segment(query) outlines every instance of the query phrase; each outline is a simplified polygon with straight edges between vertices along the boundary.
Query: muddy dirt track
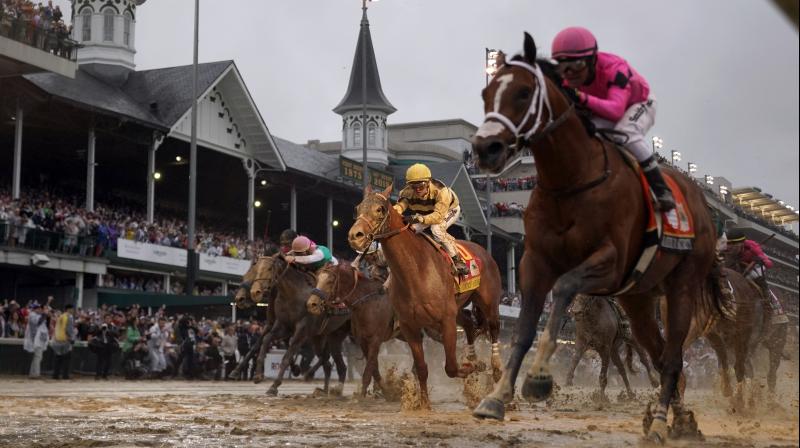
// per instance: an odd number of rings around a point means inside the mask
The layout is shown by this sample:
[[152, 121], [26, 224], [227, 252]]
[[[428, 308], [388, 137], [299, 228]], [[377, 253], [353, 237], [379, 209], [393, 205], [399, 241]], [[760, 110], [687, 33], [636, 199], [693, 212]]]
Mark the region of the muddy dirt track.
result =
[[[396, 446], [501, 447], [553, 446], [568, 447], [617, 447], [641, 445], [641, 416], [653, 390], [639, 389], [635, 400], [618, 400], [619, 389], [608, 389], [609, 403], [598, 402], [587, 387], [562, 388], [551, 402], [534, 405], [520, 403], [517, 411], [509, 412], [505, 422], [482, 421], [472, 418], [459, 393], [433, 386], [433, 412], [401, 411], [400, 403], [371, 398], [362, 401], [353, 398], [354, 384], [349, 382], [342, 398], [313, 397], [314, 385], [295, 382], [284, 383], [279, 398], [268, 398], [264, 393], [267, 386], [241, 382], [132, 381], [80, 379], [64, 382], [0, 377], [0, 447], [208, 447], [233, 446], [392, 447]], [[798, 412], [797, 389], [793, 386], [793, 393], [781, 396], [779, 405], [761, 406], [753, 418], [727, 413], [727, 402], [710, 391], [691, 391], [687, 397], [688, 404], [696, 413], [706, 441], [670, 441], [669, 446], [760, 447], [798, 445]]]

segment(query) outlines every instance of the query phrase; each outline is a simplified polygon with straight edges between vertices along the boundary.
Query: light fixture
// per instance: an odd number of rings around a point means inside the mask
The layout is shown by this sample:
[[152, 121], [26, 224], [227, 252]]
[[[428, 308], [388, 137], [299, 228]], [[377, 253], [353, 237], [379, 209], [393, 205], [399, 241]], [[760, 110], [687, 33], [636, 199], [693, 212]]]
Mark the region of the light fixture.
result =
[[333, 220], [332, 222], [332, 226], [334, 227], [338, 227], [339, 225], [339, 221], [337, 220]]
[[719, 185], [719, 188], [720, 194], [724, 196], [725, 195], [729, 194], [729, 192], [727, 186], [723, 185]]
[[689, 173], [693, 173], [697, 171], [697, 164], [693, 163], [689, 162], [691, 163], [688, 163], [688, 169]]
[[178, 155], [178, 156], [175, 157], [176, 162], [180, 162], [182, 161], [182, 157]]
[[162, 176], [160, 172], [157, 171], [153, 173], [153, 177], [156, 181], [157, 180], [161, 179]]
[[267, 184], [267, 180], [261, 180], [260, 184], [263, 186], [266, 186]]
[[256, 200], [254, 203], [254, 207], [258, 208], [258, 206], [259, 208], [262, 204], [260, 200]]
[[706, 183], [709, 185], [713, 185], [714, 183], [714, 177], [712, 176], [706, 175], [704, 176], [705, 180], [705, 184]]
[[654, 136], [652, 139], [653, 144], [654, 148], [659, 149], [663, 147], [663, 139], [657, 136]]

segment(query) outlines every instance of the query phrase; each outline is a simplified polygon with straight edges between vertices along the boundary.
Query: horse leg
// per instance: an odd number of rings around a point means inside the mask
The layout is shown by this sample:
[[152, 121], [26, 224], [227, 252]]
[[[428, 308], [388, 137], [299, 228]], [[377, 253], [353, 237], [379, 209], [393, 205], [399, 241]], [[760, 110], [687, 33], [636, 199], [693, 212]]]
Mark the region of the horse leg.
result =
[[530, 348], [536, 334], [537, 326], [543, 307], [546, 295], [555, 281], [554, 275], [546, 263], [534, 257], [531, 252], [525, 251], [520, 262], [520, 289], [522, 296], [520, 313], [518, 317], [511, 350], [504, 372], [491, 393], [483, 399], [473, 412], [474, 416], [481, 418], [491, 418], [503, 420], [505, 412], [505, 404], [510, 402], [514, 397], [514, 387], [521, 364], [525, 355]]
[[347, 366], [343, 359], [342, 340], [337, 338], [331, 349], [331, 353], [336, 367], [338, 379], [339, 381], [332, 392], [335, 395], [342, 395], [347, 372]]
[[731, 397], [732, 393], [729, 371], [728, 372], [729, 365], [727, 357], [728, 355], [724, 342], [718, 334], [714, 333], [708, 333], [706, 337], [715, 353], [717, 354], [719, 373], [721, 383], [722, 393], [724, 397]]
[[470, 312], [465, 309], [459, 309], [457, 317], [457, 323], [463, 328], [467, 341], [467, 352], [466, 359], [470, 364], [474, 364], [477, 360], [474, 343], [476, 338], [476, 330], [475, 323]]
[[255, 364], [255, 373], [253, 377], [253, 383], [258, 384], [264, 379], [264, 362], [266, 355], [269, 350], [270, 345], [276, 335], [280, 334], [281, 335], [286, 331], [286, 327], [278, 323], [276, 323], [269, 332], [266, 332], [261, 340], [261, 344]]
[[[307, 319], [303, 319], [297, 324], [286, 351], [282, 359], [277, 377], [267, 392], [268, 395], [277, 396], [278, 392], [278, 388], [281, 384], [286, 370], [289, 366], [295, 354], [307, 337]], [[262, 362], [262, 372], [263, 370], [263, 360]]]
[[567, 310], [577, 292], [595, 290], [607, 287], [609, 279], [615, 266], [616, 254], [616, 248], [607, 240], [604, 244], [577, 267], [559, 278], [552, 289], [553, 304], [545, 329], [540, 337], [533, 363], [523, 383], [522, 396], [531, 401], [540, 401], [549, 397], [553, 389], [553, 378], [550, 372], [550, 359], [556, 348], [558, 333], [563, 325]]
[[788, 328], [788, 324], [782, 324], [781, 326], [772, 330], [768, 336], [767, 341], [767, 347], [769, 351], [769, 368], [767, 377], [768, 389], [771, 398], [774, 397], [777, 377], [777, 371], [782, 360], [783, 350], [786, 343]]
[[422, 409], [431, 410], [430, 401], [428, 395], [427, 385], [428, 369], [424, 358], [423, 339], [421, 330], [417, 328], [412, 328], [402, 322], [400, 328], [411, 351], [414, 362], [414, 369], [420, 388], [420, 405]]
[[373, 391], [376, 396], [382, 394], [383, 390], [383, 385], [379, 367], [379, 353], [381, 345], [381, 340], [376, 337], [370, 343], [368, 351], [367, 364], [371, 369], [371, 375], [374, 382]]
[[[457, 338], [456, 319], [447, 319], [446, 316], [440, 324], [442, 339], [445, 355], [445, 371], [449, 378], [457, 377], [464, 378], [475, 370], [475, 364], [469, 363], [459, 367], [456, 350], [457, 342]], [[474, 357], [474, 346], [469, 344], [473, 351]], [[474, 333], [472, 336], [472, 343], [474, 343]], [[474, 332], [474, 325], [471, 330]]]
[[242, 358], [238, 364], [228, 375], [228, 379], [234, 379], [238, 378], [241, 374], [242, 370], [246, 369], [250, 361], [256, 354], [256, 352], [259, 352], [261, 347], [263, 338], [259, 338], [256, 342], [248, 351]]
[[601, 358], [601, 367], [599, 377], [599, 384], [600, 388], [597, 395], [597, 402], [600, 403], [607, 401], [607, 397], [605, 391], [607, 386], [608, 380], [608, 370], [610, 358], [610, 349], [607, 347], [598, 351]]
[[617, 349], [612, 347], [610, 355], [611, 355], [611, 360], [617, 369], [624, 382], [627, 394], [629, 398], [634, 398], [634, 393], [631, 388], [624, 365], [620, 357], [619, 353]]
[[654, 369], [651, 361], [649, 356], [645, 353], [640, 344], [632, 339], [626, 342], [631, 346], [638, 356], [640, 361], [644, 366], [651, 384], [651, 386], [655, 388], [659, 386], [659, 380], [653, 371]]
[[576, 343], [576, 349], [571, 361], [567, 374], [566, 379], [566, 386], [573, 386], [574, 378], [574, 373], [587, 348], [585, 342], [580, 338]]

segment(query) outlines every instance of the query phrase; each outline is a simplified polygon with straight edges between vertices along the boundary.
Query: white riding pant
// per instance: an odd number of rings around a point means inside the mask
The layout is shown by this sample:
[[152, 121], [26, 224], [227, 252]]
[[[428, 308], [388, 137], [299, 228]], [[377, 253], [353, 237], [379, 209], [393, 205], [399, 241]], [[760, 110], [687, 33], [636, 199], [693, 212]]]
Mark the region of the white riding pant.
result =
[[645, 137], [654, 124], [657, 108], [657, 99], [651, 94], [645, 102], [635, 103], [628, 108], [620, 121], [616, 123], [597, 117], [591, 118], [596, 127], [604, 129], [612, 129], [624, 133], [627, 137], [627, 141], [618, 140], [618, 143], [623, 144], [636, 158], [641, 163], [653, 155], [653, 148], [646, 142]]
[[413, 224], [412, 226], [417, 233], [422, 232], [425, 228], [430, 227], [431, 233], [436, 240], [443, 244], [448, 253], [452, 257], [458, 254], [455, 244], [455, 238], [447, 232], [447, 229], [457, 221], [461, 212], [460, 206], [458, 206], [449, 210], [441, 223], [428, 226], [423, 224], [417, 223]]

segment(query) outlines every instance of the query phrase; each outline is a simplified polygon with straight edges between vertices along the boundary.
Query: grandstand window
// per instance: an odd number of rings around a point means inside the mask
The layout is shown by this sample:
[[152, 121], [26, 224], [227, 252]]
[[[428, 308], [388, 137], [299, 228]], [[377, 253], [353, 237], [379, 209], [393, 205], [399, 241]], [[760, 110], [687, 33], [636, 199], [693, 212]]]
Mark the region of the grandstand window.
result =
[[103, 12], [104, 21], [103, 32], [103, 41], [114, 41], [114, 24], [115, 14], [113, 10], [109, 8]]
[[130, 14], [125, 13], [124, 18], [124, 23], [123, 44], [126, 46], [130, 46], [131, 21], [132, 22]]
[[92, 10], [86, 9], [82, 14], [82, 32], [81, 41], [91, 41], [91, 32]]
[[353, 146], [359, 146], [362, 144], [362, 140], [361, 131], [362, 131], [360, 123], [356, 123], [353, 127]]
[[376, 124], [372, 123], [368, 125], [368, 145], [374, 147], [376, 144], [376, 131], [377, 133]]

